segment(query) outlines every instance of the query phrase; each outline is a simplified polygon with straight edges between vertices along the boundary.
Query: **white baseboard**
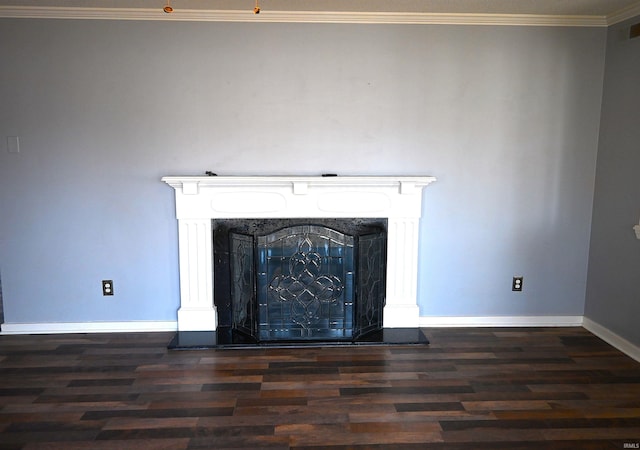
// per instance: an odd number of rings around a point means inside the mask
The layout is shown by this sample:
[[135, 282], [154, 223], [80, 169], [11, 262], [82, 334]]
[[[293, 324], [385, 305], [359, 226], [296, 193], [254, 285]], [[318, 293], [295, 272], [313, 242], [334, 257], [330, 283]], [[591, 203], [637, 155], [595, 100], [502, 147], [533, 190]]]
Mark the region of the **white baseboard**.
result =
[[5, 323], [1, 325], [0, 335], [27, 334], [53, 334], [76, 333], [103, 333], [126, 332], [146, 332], [177, 331], [177, 321], [126, 321], [124, 322], [100, 322], [56, 323]]
[[478, 317], [456, 316], [421, 316], [420, 321], [420, 327], [543, 327], [566, 326], [582, 326], [583, 322], [583, 316], [482, 316]]
[[640, 363], [640, 347], [639, 347], [623, 338], [605, 327], [585, 317], [583, 318], [583, 327], [606, 342]]
[[[51, 334], [74, 333], [141, 332], [168, 331], [177, 331], [177, 321], [127, 321], [123, 322], [83, 322], [61, 323], [8, 323], [2, 324], [0, 334], [6, 335], [13, 334]], [[451, 316], [428, 317], [424, 316], [419, 318], [419, 327], [524, 327], [547, 326], [583, 326], [583, 316], [483, 316], [479, 317]]]

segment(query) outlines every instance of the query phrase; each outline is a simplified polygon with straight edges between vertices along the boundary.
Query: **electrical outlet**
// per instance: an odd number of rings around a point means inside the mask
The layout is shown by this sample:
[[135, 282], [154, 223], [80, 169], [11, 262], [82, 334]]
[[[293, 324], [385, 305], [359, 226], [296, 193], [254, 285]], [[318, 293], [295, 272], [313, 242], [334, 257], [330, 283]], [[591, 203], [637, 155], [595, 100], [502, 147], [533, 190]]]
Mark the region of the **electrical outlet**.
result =
[[521, 276], [514, 276], [512, 282], [512, 291], [521, 292], [523, 289], [523, 277]]
[[113, 282], [112, 280], [102, 280], [102, 290], [103, 296], [110, 296], [114, 295]]

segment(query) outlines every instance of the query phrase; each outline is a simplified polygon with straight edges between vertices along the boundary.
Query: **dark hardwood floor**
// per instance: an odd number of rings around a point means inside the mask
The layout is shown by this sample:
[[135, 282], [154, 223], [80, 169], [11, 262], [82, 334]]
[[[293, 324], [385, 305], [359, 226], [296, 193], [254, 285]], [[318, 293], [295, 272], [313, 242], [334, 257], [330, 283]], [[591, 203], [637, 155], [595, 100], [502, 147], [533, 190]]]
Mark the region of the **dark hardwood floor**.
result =
[[281, 349], [171, 351], [166, 349], [172, 333], [0, 336], [0, 449], [198, 449], [203, 448], [268, 449], [611, 449], [638, 448], [640, 441], [640, 365], [581, 328], [473, 329], [426, 329], [430, 346], [344, 347]]

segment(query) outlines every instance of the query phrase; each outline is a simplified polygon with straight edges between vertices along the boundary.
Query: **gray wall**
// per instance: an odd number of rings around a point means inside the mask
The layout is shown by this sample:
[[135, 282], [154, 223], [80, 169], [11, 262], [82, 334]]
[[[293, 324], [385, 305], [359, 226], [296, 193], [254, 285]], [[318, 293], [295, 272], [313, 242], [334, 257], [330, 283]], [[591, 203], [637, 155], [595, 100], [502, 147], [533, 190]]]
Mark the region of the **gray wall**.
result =
[[[428, 174], [440, 180], [426, 189], [420, 247], [419, 302], [422, 316], [583, 315], [605, 48], [605, 30], [593, 28], [192, 23], [1, 19], [0, 23], [0, 270], [2, 274], [5, 319], [7, 323], [150, 320], [175, 320], [178, 303], [177, 229], [174, 217], [173, 190], [160, 181], [160, 176], [200, 174], [209, 169], [221, 174]], [[6, 136], [20, 136], [20, 154], [1, 149]], [[116, 296], [101, 297], [100, 279], [114, 279]], [[513, 275], [524, 275], [524, 293], [511, 293], [510, 284]]]
[[636, 345], [640, 345], [640, 328], [637, 323], [640, 316], [640, 242], [636, 237], [632, 228], [640, 219], [640, 120], [638, 116], [640, 100], [640, 38], [629, 40], [629, 25], [640, 21], [638, 17], [633, 20], [611, 27], [608, 32], [600, 140], [598, 154], [596, 183], [585, 315]]

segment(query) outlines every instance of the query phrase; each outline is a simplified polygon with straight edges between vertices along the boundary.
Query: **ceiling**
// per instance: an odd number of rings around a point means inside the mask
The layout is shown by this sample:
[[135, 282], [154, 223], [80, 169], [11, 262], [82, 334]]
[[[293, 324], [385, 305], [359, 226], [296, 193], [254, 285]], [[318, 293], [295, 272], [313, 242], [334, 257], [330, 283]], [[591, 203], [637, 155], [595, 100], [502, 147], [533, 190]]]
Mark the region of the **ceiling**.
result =
[[[163, 20], [234, 20], [244, 18], [241, 20], [323, 22], [449, 23], [602, 26], [610, 25], [640, 14], [640, 0], [258, 0], [261, 10], [260, 16], [251, 14], [257, 0], [23, 0], [0, 0], [0, 17], [98, 18]], [[171, 14], [164, 14], [162, 10], [168, 3], [175, 11]]]

